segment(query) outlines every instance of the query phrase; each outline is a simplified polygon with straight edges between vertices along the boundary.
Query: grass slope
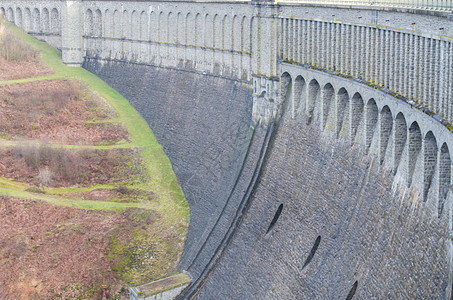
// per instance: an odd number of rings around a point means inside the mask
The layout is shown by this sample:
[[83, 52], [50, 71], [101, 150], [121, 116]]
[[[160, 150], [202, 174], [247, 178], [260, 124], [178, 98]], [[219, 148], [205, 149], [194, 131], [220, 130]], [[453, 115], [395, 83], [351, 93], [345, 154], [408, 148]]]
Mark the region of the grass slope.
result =
[[[129, 135], [129, 140], [109, 146], [46, 144], [50, 147], [73, 149], [88, 149], [109, 150], [121, 148], [130, 148], [139, 149], [145, 166], [147, 175], [143, 182], [130, 184], [125, 183], [131, 190], [152, 191], [156, 197], [156, 201], [95, 201], [78, 198], [77, 194], [97, 190], [118, 188], [113, 184], [102, 184], [80, 187], [45, 187], [39, 191], [33, 190], [29, 184], [6, 178], [0, 178], [0, 195], [18, 198], [44, 201], [55, 206], [76, 208], [80, 209], [118, 211], [127, 213], [129, 209], [145, 209], [155, 212], [159, 217], [159, 221], [152, 224], [152, 232], [138, 229], [131, 234], [135, 240], [135, 246], [149, 244], [154, 247], [155, 242], [148, 242], [151, 236], [167, 244], [165, 249], [172, 249], [168, 257], [168, 266], [161, 265], [167, 261], [159, 262], [150, 273], [159, 276], [163, 276], [171, 262], [179, 260], [181, 252], [173, 246], [169, 246], [173, 240], [180, 240], [186, 236], [190, 217], [189, 207], [182, 190], [173, 171], [171, 163], [147, 123], [125, 98], [95, 75], [81, 68], [66, 67], [61, 61], [61, 53], [52, 47], [30, 36], [20, 29], [6, 21], [7, 28], [24, 41], [42, 53], [42, 61], [54, 71], [51, 75], [5, 81], [0, 81], [0, 86], [26, 82], [42, 81], [64, 79], [72, 79], [81, 81], [85, 83], [108, 102], [116, 112], [118, 116], [108, 121], [122, 123]], [[116, 260], [120, 259], [120, 267], [123, 262], [130, 263], [131, 258], [127, 256], [131, 253], [132, 246], [125, 244], [118, 244], [112, 238], [111, 259]], [[17, 140], [0, 140], [0, 147], [10, 147], [19, 145], [23, 141]], [[129, 280], [135, 278], [133, 273], [119, 270], [120, 276], [123, 280]], [[179, 239], [171, 237], [174, 231], [178, 233]], [[137, 249], [143, 252], [144, 247]]]
[[[0, 85], [13, 83], [45, 80], [64, 79], [76, 79], [81, 80], [89, 85], [92, 89], [96, 91], [109, 102], [118, 114], [117, 121], [123, 123], [130, 135], [131, 142], [127, 144], [118, 144], [110, 147], [102, 146], [83, 146], [69, 145], [70, 148], [78, 148], [87, 147], [101, 149], [108, 149], [120, 147], [133, 147], [143, 149], [143, 156], [149, 170], [149, 179], [147, 183], [142, 185], [140, 188], [153, 190], [158, 196], [160, 200], [160, 210], [163, 212], [169, 212], [176, 218], [175, 207], [182, 211], [182, 216], [189, 218], [189, 207], [181, 188], [173, 171], [171, 164], [147, 123], [125, 98], [95, 75], [81, 68], [74, 68], [65, 66], [61, 61], [61, 53], [54, 48], [28, 35], [22, 30], [11, 24], [7, 23], [6, 26], [22, 39], [40, 51], [43, 55], [43, 61], [54, 70], [53, 74], [41, 77], [29, 78], [7, 81], [0, 81]], [[113, 205], [111, 209], [117, 209], [118, 205]], [[2, 186], [1, 192], [5, 192], [5, 186]], [[16, 142], [8, 142], [8, 144], [13, 144]], [[43, 195], [41, 200], [46, 200]], [[73, 206], [69, 202], [67, 206]], [[102, 205], [103, 209], [109, 209]], [[36, 199], [40, 197], [35, 195]]]

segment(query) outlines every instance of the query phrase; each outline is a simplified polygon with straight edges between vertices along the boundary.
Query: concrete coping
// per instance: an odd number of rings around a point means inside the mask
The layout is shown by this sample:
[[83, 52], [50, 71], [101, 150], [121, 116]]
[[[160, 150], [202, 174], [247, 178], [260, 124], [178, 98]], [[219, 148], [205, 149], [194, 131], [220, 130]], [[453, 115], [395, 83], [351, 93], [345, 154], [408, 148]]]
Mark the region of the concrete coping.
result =
[[292, 0], [284, 0], [282, 1], [278, 1], [274, 4], [282, 6], [295, 6], [308, 7], [329, 8], [350, 9], [367, 10], [384, 11], [406, 13], [431, 16], [442, 17], [453, 20], [453, 10], [440, 10], [424, 8], [419, 8], [391, 6], [371, 5], [338, 4], [326, 3], [307, 3], [302, 1]]

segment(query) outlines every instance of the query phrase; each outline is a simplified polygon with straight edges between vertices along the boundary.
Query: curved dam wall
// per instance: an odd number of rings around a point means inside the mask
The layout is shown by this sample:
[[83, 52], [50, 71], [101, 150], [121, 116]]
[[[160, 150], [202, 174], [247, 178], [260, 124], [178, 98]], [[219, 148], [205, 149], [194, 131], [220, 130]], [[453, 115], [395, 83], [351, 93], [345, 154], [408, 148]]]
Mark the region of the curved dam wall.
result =
[[191, 219], [189, 232], [180, 268], [189, 272], [192, 278], [198, 278], [214, 254], [221, 241], [232, 224], [234, 216], [244, 197], [256, 167], [264, 137], [264, 128], [254, 130], [251, 118], [252, 97], [250, 88], [234, 81], [194, 73], [119, 62], [101, 63], [95, 60], [87, 60], [84, 67], [97, 75], [129, 99], [132, 104], [149, 123], [158, 140], [163, 146], [172, 163], [176, 175], [190, 205]]
[[[224, 251], [218, 264], [204, 279], [198, 290], [191, 291], [190, 298], [207, 299], [217, 297], [227, 299], [450, 299], [450, 263], [451, 193], [432, 197], [442, 184], [442, 164], [437, 165], [427, 193], [423, 192], [427, 163], [431, 161], [428, 147], [431, 134], [436, 136], [436, 147], [449, 144], [449, 131], [431, 118], [413, 110], [409, 104], [360, 83], [305, 68], [282, 65], [282, 81], [286, 107], [266, 156], [259, 182], [250, 199], [250, 205], [233, 239]], [[314, 85], [333, 89], [330, 97], [314, 102]], [[400, 139], [399, 134], [420, 133], [420, 151], [414, 158], [414, 139]], [[293, 93], [295, 85], [303, 89], [302, 81], [308, 83], [301, 97]], [[342, 93], [352, 94], [352, 101], [342, 102]], [[408, 131], [400, 131], [405, 126], [414, 128]], [[378, 153], [382, 151], [386, 153], [380, 160]], [[410, 172], [411, 165], [420, 171]], [[452, 165], [448, 158], [446, 166]]]
[[[315, 125], [307, 125], [304, 119], [293, 120], [286, 115], [281, 122], [269, 159], [258, 186], [251, 200], [252, 204], [233, 241], [226, 249], [218, 265], [207, 278], [195, 299], [346, 299], [356, 281], [357, 287], [354, 299], [446, 299], [446, 289], [448, 285], [448, 218], [433, 219], [418, 199], [406, 191], [392, 188], [393, 176], [378, 164], [377, 159], [373, 159], [355, 147], [351, 147], [339, 141], [333, 142]], [[281, 215], [268, 234], [267, 231], [280, 205], [283, 205]]]
[[453, 140], [449, 128], [453, 113], [453, 57], [451, 13], [400, 8], [338, 7], [331, 5], [277, 4], [270, 2], [194, 2], [40, 1], [19, 3], [0, 0], [0, 5], [10, 20], [16, 21], [17, 9], [35, 11], [35, 22], [46, 22], [42, 12], [54, 6], [61, 15], [61, 46], [63, 59], [68, 65], [83, 66], [102, 78], [125, 96], [147, 120], [170, 158], [191, 207], [191, 225], [180, 268], [191, 273], [192, 283], [179, 298], [272, 299], [355, 298], [398, 299], [450, 299], [452, 280], [452, 231], [451, 154]]

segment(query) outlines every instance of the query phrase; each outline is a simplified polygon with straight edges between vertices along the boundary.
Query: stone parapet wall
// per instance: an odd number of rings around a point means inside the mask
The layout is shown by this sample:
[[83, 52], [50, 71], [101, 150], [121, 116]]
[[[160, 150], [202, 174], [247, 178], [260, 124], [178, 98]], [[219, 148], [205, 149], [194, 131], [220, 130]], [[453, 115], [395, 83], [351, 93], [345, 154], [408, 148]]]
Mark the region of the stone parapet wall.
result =
[[61, 50], [61, 1], [0, 1], [0, 12], [5, 15], [7, 19], [31, 34], [57, 48]]

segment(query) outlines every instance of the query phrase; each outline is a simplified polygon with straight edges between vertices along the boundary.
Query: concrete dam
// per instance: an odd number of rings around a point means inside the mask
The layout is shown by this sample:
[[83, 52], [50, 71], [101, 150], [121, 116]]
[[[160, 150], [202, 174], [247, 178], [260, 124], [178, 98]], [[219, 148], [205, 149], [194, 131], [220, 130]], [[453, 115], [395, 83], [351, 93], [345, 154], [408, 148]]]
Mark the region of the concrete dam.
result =
[[60, 1], [51, 0], [19, 1], [0, 0], [0, 10], [12, 22], [62, 51], [62, 59], [67, 65], [82, 66], [97, 75], [125, 96], [148, 122], [168, 155], [190, 206], [191, 222], [180, 269], [189, 273], [193, 282], [177, 297], [186, 299], [452, 299], [453, 264], [452, 247], [452, 164], [450, 151], [453, 147], [453, 18], [451, 1], [375, 1], [283, 2], [261, 1]]

